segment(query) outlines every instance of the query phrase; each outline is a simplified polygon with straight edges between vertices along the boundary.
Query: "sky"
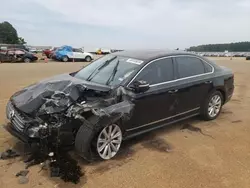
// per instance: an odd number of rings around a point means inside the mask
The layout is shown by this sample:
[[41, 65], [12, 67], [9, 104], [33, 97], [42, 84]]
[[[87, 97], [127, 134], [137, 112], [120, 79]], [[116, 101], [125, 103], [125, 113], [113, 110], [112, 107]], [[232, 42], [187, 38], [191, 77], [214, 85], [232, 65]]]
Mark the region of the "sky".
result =
[[250, 41], [250, 0], [0, 0], [0, 22], [5, 21], [9, 21], [17, 30], [19, 36], [24, 37], [28, 44], [33, 45], [43, 45], [52, 46], [71, 45], [75, 47], [97, 47], [127, 49], [147, 48], [154, 49], [161, 49], [165, 48], [170, 49], [178, 48], [182, 49], [201, 44], [222, 43], [245, 41]]

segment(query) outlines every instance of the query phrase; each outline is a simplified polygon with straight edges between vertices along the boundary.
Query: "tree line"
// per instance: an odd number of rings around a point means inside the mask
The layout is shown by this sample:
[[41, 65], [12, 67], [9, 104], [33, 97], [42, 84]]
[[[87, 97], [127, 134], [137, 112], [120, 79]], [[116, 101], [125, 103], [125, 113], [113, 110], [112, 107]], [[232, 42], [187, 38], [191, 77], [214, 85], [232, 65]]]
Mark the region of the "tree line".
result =
[[187, 49], [187, 51], [204, 52], [223, 52], [227, 50], [230, 52], [245, 52], [250, 51], [250, 42], [236, 42], [238, 43], [234, 43], [218, 44], [211, 44], [205, 45], [193, 46]]
[[4, 44], [26, 44], [25, 40], [24, 39], [24, 38], [18, 36], [16, 29], [8, 22], [6, 21], [1, 23], [0, 24], [0, 45], [1, 43]]

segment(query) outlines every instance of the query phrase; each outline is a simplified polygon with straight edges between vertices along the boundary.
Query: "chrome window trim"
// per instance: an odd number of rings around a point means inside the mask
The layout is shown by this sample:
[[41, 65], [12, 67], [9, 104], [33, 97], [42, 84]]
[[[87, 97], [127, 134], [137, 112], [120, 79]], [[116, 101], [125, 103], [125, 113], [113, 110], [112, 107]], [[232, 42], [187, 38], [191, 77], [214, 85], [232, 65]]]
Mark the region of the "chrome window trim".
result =
[[198, 110], [201, 108], [199, 107], [193, 109], [180, 113], [173, 116], [168, 116], [170, 117], [165, 118], [152, 122], [133, 128], [125, 130], [127, 131], [131, 131], [141, 128], [149, 126], [154, 124], [157, 123], [170, 119], [178, 116], [186, 114], [193, 111]]
[[158, 58], [151, 61], [144, 66], [131, 80], [127, 85], [128, 88], [129, 86], [135, 79], [147, 66], [156, 61], [164, 59], [180, 57], [192, 57], [200, 59], [201, 61], [208, 64], [212, 69], [212, 71], [210, 72], [196, 75], [183, 78], [176, 79], [171, 81], [163, 82], [155, 84], [150, 85], [150, 87], [153, 87], [161, 85], [175, 82], [188, 79], [202, 76], [212, 74], [214, 73], [214, 67], [209, 63], [203, 59], [199, 57], [191, 55], [177, 55], [173, 56], [170, 56]]

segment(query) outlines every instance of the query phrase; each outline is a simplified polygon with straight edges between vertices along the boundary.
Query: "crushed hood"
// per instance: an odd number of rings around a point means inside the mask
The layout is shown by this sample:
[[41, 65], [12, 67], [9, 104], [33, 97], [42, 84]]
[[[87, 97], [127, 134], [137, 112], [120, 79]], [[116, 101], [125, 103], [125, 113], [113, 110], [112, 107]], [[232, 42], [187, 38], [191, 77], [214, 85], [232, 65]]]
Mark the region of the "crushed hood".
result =
[[55, 110], [60, 111], [60, 105], [65, 107], [71, 103], [76, 101], [79, 97], [84, 96], [84, 92], [88, 90], [92, 90], [100, 92], [106, 92], [110, 91], [110, 86], [102, 85], [78, 79], [68, 74], [62, 74], [39, 82], [35, 84], [29, 86], [15, 93], [11, 98], [12, 103], [20, 110], [28, 114], [32, 114], [38, 111], [41, 107], [43, 105], [47, 102], [51, 102], [51, 98], [55, 97], [57, 103], [53, 105], [56, 107]]

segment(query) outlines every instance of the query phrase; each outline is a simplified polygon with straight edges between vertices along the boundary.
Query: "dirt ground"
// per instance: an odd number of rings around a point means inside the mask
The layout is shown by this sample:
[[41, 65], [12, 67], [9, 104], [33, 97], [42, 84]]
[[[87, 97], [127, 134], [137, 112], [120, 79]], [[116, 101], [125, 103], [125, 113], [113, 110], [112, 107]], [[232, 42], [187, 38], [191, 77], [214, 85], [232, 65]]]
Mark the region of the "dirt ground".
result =
[[[19, 171], [24, 169], [24, 165], [21, 158], [9, 160], [0, 160], [0, 188], [27, 187], [44, 188], [55, 187], [62, 188], [70, 186], [73, 187], [91, 187], [95, 188], [100, 187], [104, 188], [135, 187], [189, 188], [249, 188], [250, 184], [250, 128], [249, 124], [250, 120], [250, 88], [249, 84], [250, 74], [250, 63], [240, 58], [234, 58], [231, 60], [228, 58], [214, 58], [218, 64], [232, 68], [235, 74], [235, 92], [231, 101], [223, 107], [223, 111], [217, 120], [206, 122], [200, 120], [196, 118], [155, 131], [124, 143], [118, 156], [113, 160], [102, 162], [96, 162], [89, 164], [82, 159], [78, 159], [85, 173], [80, 184], [74, 185], [70, 183], [65, 183], [61, 180], [57, 178], [50, 178], [46, 171], [39, 172], [40, 166], [31, 167], [28, 175], [29, 181], [27, 184], [18, 184], [18, 180], [14, 175]], [[86, 63], [43, 63], [23, 64], [0, 64], [0, 124], [5, 124], [5, 106], [9, 97], [16, 91], [39, 80], [57, 74], [77, 70]], [[0, 126], [0, 152], [11, 147], [15, 147], [19, 144], [17, 140], [10, 135]], [[204, 134], [187, 130], [179, 130], [184, 123], [188, 123], [201, 129]]]

